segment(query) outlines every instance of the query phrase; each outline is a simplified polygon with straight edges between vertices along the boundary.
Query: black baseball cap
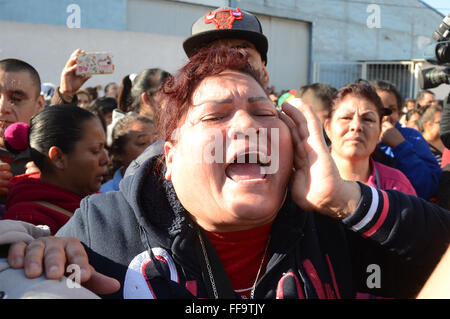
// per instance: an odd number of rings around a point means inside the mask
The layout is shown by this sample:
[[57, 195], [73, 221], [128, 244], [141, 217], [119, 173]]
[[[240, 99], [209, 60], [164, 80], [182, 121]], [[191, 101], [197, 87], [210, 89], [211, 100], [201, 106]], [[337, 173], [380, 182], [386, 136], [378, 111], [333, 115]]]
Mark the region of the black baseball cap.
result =
[[189, 57], [193, 56], [197, 51], [212, 42], [217, 40], [229, 38], [234, 39], [241, 39], [246, 40], [254, 44], [257, 50], [260, 54], [263, 61], [267, 64], [268, 41], [262, 31], [261, 23], [256, 16], [238, 8], [222, 7], [206, 14], [200, 18], [192, 25], [191, 32], [191, 36], [184, 41], [183, 46], [185, 53]]

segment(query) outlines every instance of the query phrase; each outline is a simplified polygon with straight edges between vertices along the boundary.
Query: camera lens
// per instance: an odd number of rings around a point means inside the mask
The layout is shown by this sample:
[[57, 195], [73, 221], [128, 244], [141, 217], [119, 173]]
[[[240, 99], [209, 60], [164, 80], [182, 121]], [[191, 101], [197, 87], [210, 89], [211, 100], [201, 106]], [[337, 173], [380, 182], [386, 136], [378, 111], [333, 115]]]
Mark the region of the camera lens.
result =
[[436, 48], [436, 57], [440, 64], [445, 64], [450, 63], [450, 42], [443, 42], [438, 44]]

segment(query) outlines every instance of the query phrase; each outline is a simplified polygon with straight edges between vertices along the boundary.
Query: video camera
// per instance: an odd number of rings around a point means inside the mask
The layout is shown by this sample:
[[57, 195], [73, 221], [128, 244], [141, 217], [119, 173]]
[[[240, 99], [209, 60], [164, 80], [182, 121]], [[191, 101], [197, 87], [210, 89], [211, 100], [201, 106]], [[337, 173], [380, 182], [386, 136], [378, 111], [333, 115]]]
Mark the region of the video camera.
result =
[[436, 87], [443, 83], [450, 84], [450, 14], [444, 18], [438, 29], [433, 34], [433, 39], [438, 42], [426, 48], [424, 53], [426, 61], [443, 67], [433, 67], [421, 70], [419, 74], [419, 84], [422, 89], [428, 89]]

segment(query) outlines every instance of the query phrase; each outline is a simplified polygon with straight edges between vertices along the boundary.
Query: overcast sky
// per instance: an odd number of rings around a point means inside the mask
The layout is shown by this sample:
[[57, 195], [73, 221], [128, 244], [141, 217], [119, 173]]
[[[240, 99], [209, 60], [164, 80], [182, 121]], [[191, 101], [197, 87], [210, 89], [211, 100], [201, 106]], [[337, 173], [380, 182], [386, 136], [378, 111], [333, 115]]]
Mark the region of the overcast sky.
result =
[[445, 15], [446, 15], [450, 14], [450, 0], [421, 0], [431, 6]]

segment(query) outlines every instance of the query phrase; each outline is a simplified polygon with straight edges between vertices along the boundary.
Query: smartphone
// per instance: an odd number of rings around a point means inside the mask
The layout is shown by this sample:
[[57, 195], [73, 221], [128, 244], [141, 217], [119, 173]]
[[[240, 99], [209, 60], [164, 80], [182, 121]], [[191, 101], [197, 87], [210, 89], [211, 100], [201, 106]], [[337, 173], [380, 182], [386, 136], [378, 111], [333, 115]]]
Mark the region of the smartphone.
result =
[[77, 63], [76, 75], [83, 76], [93, 74], [110, 74], [114, 72], [115, 67], [113, 61], [113, 55], [108, 52], [91, 52], [87, 53], [82, 53], [78, 54], [76, 63]]

